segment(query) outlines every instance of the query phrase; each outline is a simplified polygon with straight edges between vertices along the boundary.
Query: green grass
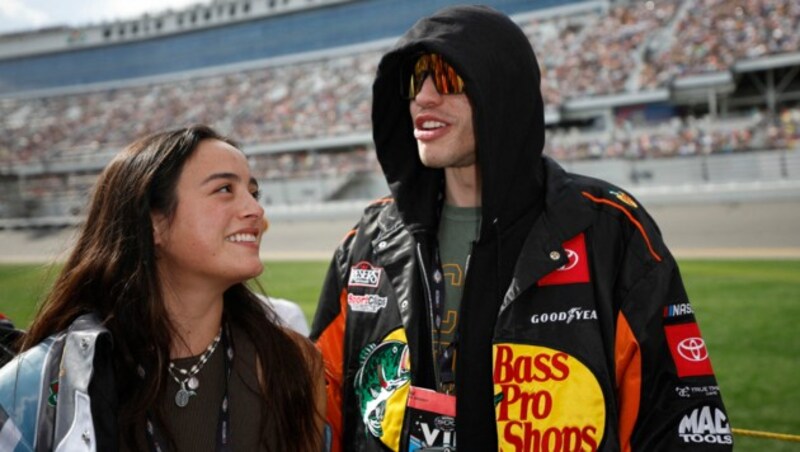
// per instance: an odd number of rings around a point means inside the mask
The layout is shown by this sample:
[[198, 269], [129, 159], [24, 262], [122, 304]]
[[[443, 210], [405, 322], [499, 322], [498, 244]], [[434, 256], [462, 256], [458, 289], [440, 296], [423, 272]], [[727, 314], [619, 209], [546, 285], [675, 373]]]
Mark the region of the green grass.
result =
[[[733, 426], [737, 428], [800, 435], [800, 338], [797, 323], [800, 318], [800, 261], [709, 261], [691, 260], [681, 262], [681, 269], [687, 289], [713, 360], [713, 364]], [[299, 304], [311, 321], [328, 262], [269, 262], [259, 280], [269, 295], [293, 300]], [[33, 313], [34, 305], [46, 291], [54, 273], [41, 265], [0, 265], [0, 310], [21, 326], [27, 325]], [[736, 451], [799, 451], [800, 444], [775, 440], [752, 438], [736, 435]]]
[[315, 311], [321, 290], [321, 286], [328, 268], [328, 262], [310, 262], [269, 262], [265, 264], [265, 270], [259, 278], [259, 282], [269, 296], [288, 299], [298, 303], [304, 312], [310, 324]]
[[[34, 314], [36, 305], [46, 294], [60, 267], [32, 264], [0, 264], [0, 311], [21, 327], [28, 325]], [[322, 282], [328, 267], [328, 262], [310, 262], [276, 262], [266, 263], [263, 274], [257, 279], [260, 285], [269, 296], [289, 299], [299, 304], [310, 323], [317, 305]]]
[[12, 265], [8, 264], [0, 264], [0, 311], [12, 320], [19, 327], [25, 327], [30, 321], [34, 313], [36, 305], [45, 294], [56, 274], [58, 268], [50, 266], [31, 264]]

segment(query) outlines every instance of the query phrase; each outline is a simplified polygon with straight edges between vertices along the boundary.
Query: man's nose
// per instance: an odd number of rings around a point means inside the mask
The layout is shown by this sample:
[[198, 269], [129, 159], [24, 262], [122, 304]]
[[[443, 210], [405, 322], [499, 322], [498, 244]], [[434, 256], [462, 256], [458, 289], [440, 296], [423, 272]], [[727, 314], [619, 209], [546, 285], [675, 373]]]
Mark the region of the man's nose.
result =
[[442, 96], [437, 90], [431, 76], [425, 77], [425, 79], [420, 90], [414, 100], [420, 105], [423, 106], [432, 105], [441, 102]]

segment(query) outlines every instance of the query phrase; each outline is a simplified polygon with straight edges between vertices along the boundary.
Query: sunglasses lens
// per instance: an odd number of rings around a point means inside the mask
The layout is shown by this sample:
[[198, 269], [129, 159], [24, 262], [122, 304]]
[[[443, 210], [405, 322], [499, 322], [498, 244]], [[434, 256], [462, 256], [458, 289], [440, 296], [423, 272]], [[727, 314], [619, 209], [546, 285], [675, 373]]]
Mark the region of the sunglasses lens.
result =
[[407, 79], [408, 85], [404, 86], [403, 93], [404, 97], [410, 100], [415, 98], [422, 88], [425, 80], [430, 77], [438, 93], [443, 95], [450, 94], [460, 94], [464, 93], [464, 84], [462, 79], [452, 67], [438, 54], [424, 54], [418, 58], [414, 65], [412, 70]]

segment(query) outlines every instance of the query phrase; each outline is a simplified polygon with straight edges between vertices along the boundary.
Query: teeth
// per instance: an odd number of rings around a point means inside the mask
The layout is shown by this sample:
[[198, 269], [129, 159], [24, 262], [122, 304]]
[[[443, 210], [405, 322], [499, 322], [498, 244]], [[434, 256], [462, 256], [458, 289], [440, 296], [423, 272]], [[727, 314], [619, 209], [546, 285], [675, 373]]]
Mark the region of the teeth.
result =
[[251, 242], [253, 243], [257, 241], [257, 236], [252, 234], [234, 234], [226, 238], [227, 241], [236, 242]]
[[446, 124], [442, 122], [438, 121], [429, 120], [423, 122], [422, 127], [424, 129], [434, 129], [444, 127]]

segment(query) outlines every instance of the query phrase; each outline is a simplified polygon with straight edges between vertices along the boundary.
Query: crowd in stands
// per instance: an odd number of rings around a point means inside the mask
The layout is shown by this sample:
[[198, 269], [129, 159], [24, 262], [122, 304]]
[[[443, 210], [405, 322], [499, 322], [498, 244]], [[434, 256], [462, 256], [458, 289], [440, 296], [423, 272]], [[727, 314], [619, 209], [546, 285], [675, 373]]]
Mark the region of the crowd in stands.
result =
[[[207, 123], [238, 140], [243, 146], [368, 133], [370, 128], [371, 83], [383, 48], [289, 64], [268, 64], [252, 69], [144, 83], [122, 85], [83, 92], [49, 95], [0, 98], [0, 169], [14, 165], [86, 157], [115, 150], [136, 137], [169, 126]], [[543, 75], [542, 86], [547, 105], [554, 108], [569, 99], [663, 87], [675, 76], [725, 69], [737, 60], [787, 52], [800, 52], [800, 3], [796, 0], [661, 0], [653, 1], [612, 2], [606, 10], [586, 10], [554, 16], [535, 16], [520, 22], [537, 51]], [[762, 147], [784, 147], [797, 145], [797, 109], [774, 118], [765, 116], [744, 128], [699, 127], [693, 119], [677, 119], [665, 126], [641, 130], [623, 125], [611, 128], [602, 134], [553, 132], [547, 152], [560, 158], [639, 157], [724, 152]], [[266, 158], [265, 176], [284, 177], [299, 168], [320, 168], [361, 161], [358, 157], [342, 159], [324, 154], [303, 152]]]
[[533, 44], [542, 68], [543, 92], [548, 104], [558, 104], [570, 98], [619, 93], [627, 90], [631, 74], [635, 72], [645, 43], [672, 20], [680, 4], [681, 0], [662, 0], [658, 1], [638, 1], [612, 7], [604, 14], [590, 13], [566, 15], [561, 17], [526, 20], [520, 24]]
[[41, 97], [0, 99], [0, 116], [4, 117], [0, 131], [0, 166], [10, 161], [25, 163], [84, 155], [91, 157], [99, 151], [120, 147], [141, 135], [171, 126], [206, 123], [233, 137], [243, 145], [282, 142], [314, 137], [328, 137], [370, 131], [370, 87], [379, 53], [369, 52], [319, 61], [255, 69], [246, 71], [135, 86], [127, 86], [83, 93]]
[[606, 130], [593, 132], [579, 131], [575, 129], [557, 129], [550, 132], [546, 141], [545, 153], [561, 160], [572, 160], [610, 158], [642, 159], [731, 153], [763, 149], [795, 149], [800, 147], [800, 108], [785, 108], [776, 117], [757, 110], [742, 117], [719, 119], [707, 115], [699, 118], [693, 116], [679, 117], [654, 124], [642, 124], [637, 126], [626, 120], [619, 120], [615, 126]]
[[748, 0], [740, 1], [718, 0], [690, 0], [686, 13], [677, 24], [674, 32], [669, 34], [672, 42], [661, 50], [653, 53], [648, 59], [642, 72], [642, 87], [649, 88], [664, 85], [675, 76], [721, 71], [730, 67], [738, 60], [750, 59], [776, 54], [800, 52], [800, 3], [796, 0]]
[[287, 152], [254, 156], [250, 156], [250, 162], [254, 177], [261, 180], [271, 180], [327, 177], [378, 171], [378, 163], [373, 151], [363, 146], [331, 152], [308, 151], [294, 152]]

